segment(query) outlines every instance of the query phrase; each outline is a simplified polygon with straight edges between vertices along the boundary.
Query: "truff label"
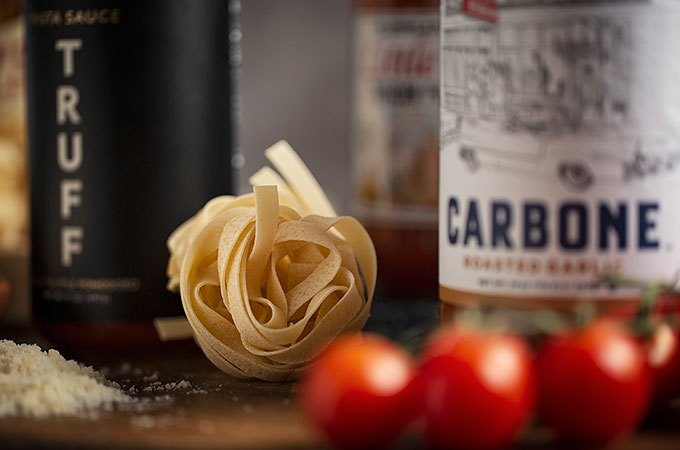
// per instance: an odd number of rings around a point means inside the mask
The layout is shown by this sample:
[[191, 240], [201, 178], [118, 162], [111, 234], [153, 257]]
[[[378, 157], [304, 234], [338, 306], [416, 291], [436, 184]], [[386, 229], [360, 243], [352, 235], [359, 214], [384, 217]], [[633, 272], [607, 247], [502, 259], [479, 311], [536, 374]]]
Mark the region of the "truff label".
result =
[[[680, 92], [676, 82], [680, 64], [675, 57], [680, 36], [680, 3], [661, 0], [642, 3], [593, 2], [577, 6], [553, 5], [545, 1], [499, 8], [497, 25], [465, 15], [458, 9], [443, 6], [441, 33], [441, 151], [439, 212], [440, 286], [454, 298], [456, 291], [517, 297], [565, 298], [628, 297], [634, 292], [600, 287], [596, 282], [598, 274], [614, 271], [649, 281], [672, 281], [680, 274], [680, 208], [676, 199], [680, 188]], [[658, 40], [660, 30], [666, 38]]]
[[[59, 209], [62, 222], [60, 233], [60, 264], [64, 267], [70, 267], [75, 256], [83, 253], [84, 230], [82, 226], [70, 223], [74, 209], [82, 205], [83, 185], [82, 178], [76, 178], [83, 161], [83, 137], [81, 131], [58, 131], [56, 136], [57, 144], [57, 164], [64, 177], [60, 180], [59, 195]], [[57, 130], [67, 125], [79, 126], [82, 122], [82, 118], [78, 110], [80, 95], [77, 87], [66, 82], [74, 76], [76, 67], [76, 52], [82, 48], [82, 39], [58, 39], [55, 43], [55, 51], [62, 54], [62, 77], [64, 82], [56, 87], [56, 114]]]

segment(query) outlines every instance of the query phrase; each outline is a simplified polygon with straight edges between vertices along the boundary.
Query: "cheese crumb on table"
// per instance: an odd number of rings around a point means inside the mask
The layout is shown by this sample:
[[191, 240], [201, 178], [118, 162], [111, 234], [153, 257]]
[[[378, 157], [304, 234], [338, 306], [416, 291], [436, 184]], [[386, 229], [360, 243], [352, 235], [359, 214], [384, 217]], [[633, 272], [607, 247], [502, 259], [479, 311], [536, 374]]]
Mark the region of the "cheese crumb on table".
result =
[[82, 415], [97, 409], [111, 409], [114, 404], [133, 402], [133, 398], [125, 394], [118, 384], [106, 380], [102, 375], [91, 368], [63, 358], [58, 351], [52, 349], [44, 352], [37, 345], [19, 344], [9, 340], [0, 340], [0, 417], [23, 416], [41, 418], [57, 415]]

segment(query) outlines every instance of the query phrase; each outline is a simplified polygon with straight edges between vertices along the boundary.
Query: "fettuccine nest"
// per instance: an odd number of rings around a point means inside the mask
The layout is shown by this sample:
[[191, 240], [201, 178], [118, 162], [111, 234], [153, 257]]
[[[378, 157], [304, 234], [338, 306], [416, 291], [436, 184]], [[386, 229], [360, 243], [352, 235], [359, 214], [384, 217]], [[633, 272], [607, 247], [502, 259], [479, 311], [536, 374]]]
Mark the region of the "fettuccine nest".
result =
[[266, 167], [251, 178], [255, 193], [237, 197], [223, 196], [211, 200], [194, 216], [181, 225], [169, 238], [168, 289], [180, 291], [184, 309], [197, 341], [208, 358], [219, 368], [232, 376], [276, 381], [295, 378], [329, 341], [341, 333], [361, 330], [369, 315], [376, 277], [376, 254], [368, 234], [358, 221], [350, 217], [337, 217], [321, 188], [303, 163], [285, 142], [280, 142], [266, 151], [266, 155], [287, 181]]

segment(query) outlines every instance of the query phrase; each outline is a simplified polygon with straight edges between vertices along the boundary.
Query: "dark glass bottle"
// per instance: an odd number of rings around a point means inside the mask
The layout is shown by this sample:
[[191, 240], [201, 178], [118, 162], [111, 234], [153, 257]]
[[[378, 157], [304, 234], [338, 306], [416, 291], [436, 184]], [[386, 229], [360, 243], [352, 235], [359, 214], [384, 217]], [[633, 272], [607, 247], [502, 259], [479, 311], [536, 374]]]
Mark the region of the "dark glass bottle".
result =
[[75, 0], [58, 1], [28, 0], [26, 10], [28, 109], [31, 191], [33, 316], [39, 327], [53, 340], [64, 345], [112, 348], [146, 346], [158, 341], [151, 321], [155, 318], [183, 314], [179, 296], [166, 291], [167, 236], [209, 198], [232, 191], [231, 159], [234, 139], [234, 122], [232, 117], [234, 64], [238, 62], [234, 30], [238, 2], [219, 0], [160, 0], [107, 2]]

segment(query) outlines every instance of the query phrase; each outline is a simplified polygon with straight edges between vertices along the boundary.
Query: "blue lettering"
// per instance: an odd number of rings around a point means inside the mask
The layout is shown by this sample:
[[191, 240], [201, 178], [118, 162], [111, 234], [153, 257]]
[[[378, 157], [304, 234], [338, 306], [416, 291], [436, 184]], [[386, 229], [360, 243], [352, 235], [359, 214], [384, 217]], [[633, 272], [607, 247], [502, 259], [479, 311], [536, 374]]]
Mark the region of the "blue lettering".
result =
[[[588, 240], [588, 210], [583, 204], [575, 203], [565, 203], [560, 207], [559, 216], [559, 233], [560, 245], [567, 250], [580, 250], [586, 247]], [[576, 235], [574, 239], [570, 239], [569, 215], [576, 214], [577, 222]]]
[[638, 209], [638, 245], [640, 249], [646, 248], [649, 249], [659, 248], [659, 243], [658, 239], [653, 239], [649, 237], [649, 232], [656, 228], [656, 221], [650, 218], [648, 214], [651, 212], [655, 212], [659, 210], [659, 206], [658, 203], [640, 203]]
[[618, 212], [614, 213], [605, 203], [601, 203], [599, 207], [599, 249], [605, 250], [610, 248], [609, 241], [609, 229], [615, 231], [618, 241], [618, 250], [624, 250], [627, 246], [627, 235], [626, 231], [627, 217], [627, 205], [622, 202], [618, 204]]
[[482, 233], [478, 218], [477, 205], [476, 201], [471, 200], [469, 204], [468, 216], [467, 217], [464, 241], [464, 245], [467, 246], [471, 237], [477, 239], [479, 247], [483, 247], [484, 243], [483, 244]]
[[507, 202], [495, 201], [492, 204], [492, 247], [496, 248], [500, 245], [499, 242], [501, 242], [508, 248], [512, 248], [513, 245], [509, 237], [508, 232], [512, 222], [512, 213], [510, 205]]
[[525, 203], [524, 208], [524, 248], [543, 248], [547, 245], [548, 237], [548, 233], [546, 224], [547, 220], [547, 209], [545, 205], [541, 203]]
[[448, 218], [447, 222], [448, 228], [448, 237], [450, 245], [454, 245], [457, 243], [458, 231], [453, 225], [453, 221], [454, 217], [458, 214], [458, 206], [457, 199], [453, 197], [449, 198]]
[[[659, 202], [641, 202], [636, 205], [636, 215], [629, 217], [629, 212], [633, 215], [633, 206], [623, 201], [602, 200], [595, 204], [576, 201], [568, 201], [560, 205], [551, 223], [552, 213], [544, 202], [532, 201], [520, 204], [521, 211], [520, 215], [514, 210], [515, 204], [505, 199], [492, 199], [490, 204], [488, 224], [482, 222], [479, 212], [481, 207], [477, 198], [461, 200], [457, 197], [448, 197], [447, 235], [449, 244], [453, 246], [457, 245], [470, 246], [513, 249], [517, 243], [527, 250], [538, 250], [545, 249], [550, 245], [551, 233], [554, 225], [556, 242], [552, 245], [565, 250], [586, 250], [592, 241], [593, 247], [601, 251], [616, 249], [620, 251], [626, 250], [634, 241], [633, 220], [637, 221], [637, 249], [657, 249], [662, 247], [658, 235], [658, 215], [660, 208]], [[595, 222], [596, 230], [589, 230], [591, 213]], [[521, 244], [512, 240], [514, 231], [519, 237]]]

